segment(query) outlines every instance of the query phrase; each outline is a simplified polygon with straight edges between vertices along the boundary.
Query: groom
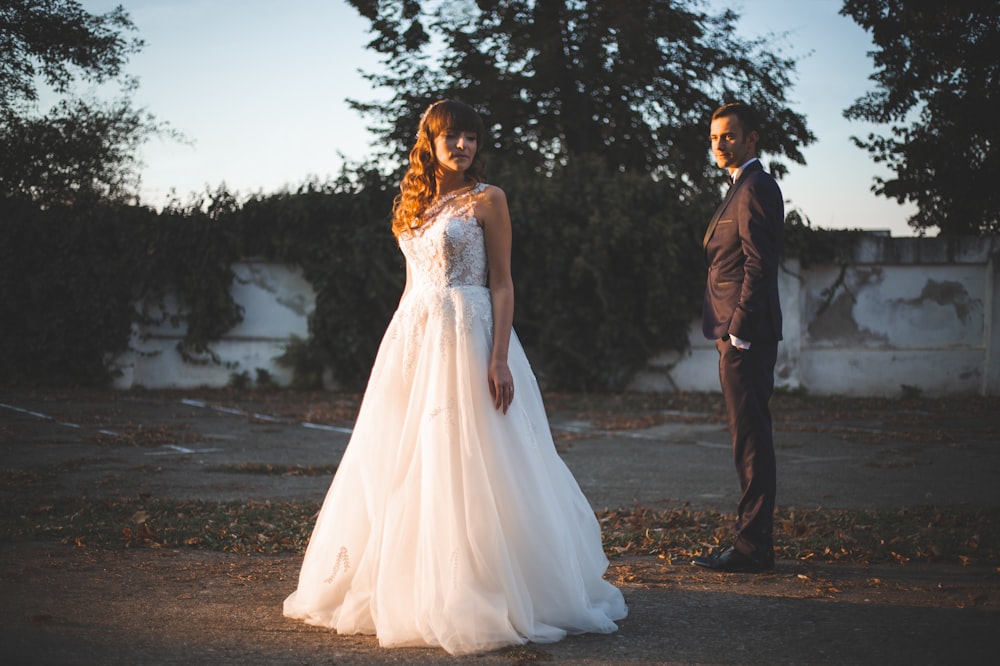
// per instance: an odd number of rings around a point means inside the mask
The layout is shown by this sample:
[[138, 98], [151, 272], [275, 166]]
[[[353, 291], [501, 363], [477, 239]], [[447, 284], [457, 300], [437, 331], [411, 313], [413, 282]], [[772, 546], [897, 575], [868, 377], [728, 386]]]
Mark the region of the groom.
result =
[[719, 354], [719, 373], [738, 479], [742, 490], [732, 544], [707, 556], [694, 557], [692, 564], [720, 572], [759, 572], [774, 569], [773, 522], [776, 486], [776, 471], [769, 400], [773, 389], [778, 342], [782, 337], [782, 320], [778, 291], [778, 265], [782, 242], [784, 210], [781, 190], [756, 157], [760, 129], [755, 111], [743, 103], [724, 104], [713, 113], [710, 128], [711, 150], [719, 167], [728, 170], [732, 185], [709, 225], [703, 241], [708, 265], [708, 277], [704, 300], [702, 326], [705, 337], [714, 340]]

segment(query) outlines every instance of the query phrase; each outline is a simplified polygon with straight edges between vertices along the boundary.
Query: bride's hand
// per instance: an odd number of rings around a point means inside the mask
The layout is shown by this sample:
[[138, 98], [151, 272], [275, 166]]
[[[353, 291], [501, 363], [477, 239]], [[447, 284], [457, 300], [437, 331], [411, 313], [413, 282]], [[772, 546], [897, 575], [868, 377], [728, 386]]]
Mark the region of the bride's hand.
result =
[[498, 361], [493, 361], [490, 365], [488, 373], [488, 379], [490, 392], [495, 408], [506, 414], [509, 407], [513, 400], [514, 392], [513, 378], [506, 362]]

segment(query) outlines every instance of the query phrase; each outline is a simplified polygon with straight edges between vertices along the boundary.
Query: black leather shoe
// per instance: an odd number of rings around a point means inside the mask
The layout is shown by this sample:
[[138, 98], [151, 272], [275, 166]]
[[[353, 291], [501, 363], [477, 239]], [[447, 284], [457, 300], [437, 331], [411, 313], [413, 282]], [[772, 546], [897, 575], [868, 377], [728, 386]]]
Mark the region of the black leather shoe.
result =
[[736, 573], [758, 573], [775, 569], [773, 553], [761, 558], [757, 558], [744, 554], [732, 547], [728, 547], [720, 551], [716, 551], [707, 556], [700, 556], [692, 558], [692, 564], [717, 572]]

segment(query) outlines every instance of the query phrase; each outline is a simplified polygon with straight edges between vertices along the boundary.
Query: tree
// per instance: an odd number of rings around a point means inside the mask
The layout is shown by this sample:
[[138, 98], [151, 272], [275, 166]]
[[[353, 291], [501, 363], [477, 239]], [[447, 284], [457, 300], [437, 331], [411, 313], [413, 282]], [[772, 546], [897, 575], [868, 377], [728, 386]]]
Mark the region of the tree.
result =
[[994, 0], [958, 0], [941, 4], [917, 0], [846, 0], [841, 12], [872, 34], [877, 50], [871, 53], [877, 70], [871, 77], [877, 89], [860, 98], [843, 113], [848, 119], [892, 124], [890, 136], [868, 135], [866, 141], [854, 137], [854, 144], [867, 150], [876, 163], [885, 163], [896, 176], [876, 179], [872, 189], [876, 194], [917, 205], [918, 211], [907, 222], [920, 233], [937, 226], [942, 234], [987, 234], [1000, 232], [1000, 133], [995, 117], [1000, 97], [1000, 13]]
[[[766, 51], [764, 40], [742, 41], [735, 36], [736, 13], [729, 11], [714, 17], [697, 10], [700, 0], [499, 0], [489, 1], [349, 0], [371, 24], [375, 36], [369, 47], [385, 55], [386, 74], [368, 74], [374, 84], [394, 91], [387, 103], [354, 103], [359, 110], [374, 117], [395, 159], [410, 147], [421, 107], [439, 97], [461, 97], [483, 111], [494, 138], [494, 153], [544, 171], [581, 155], [597, 154], [616, 171], [637, 170], [659, 177], [681, 179], [698, 188], [717, 183], [717, 170], [708, 171], [706, 140], [708, 116], [721, 102], [740, 99], [756, 106], [767, 120], [763, 147], [770, 154], [803, 163], [799, 147], [814, 140], [802, 117], [786, 106], [785, 94], [795, 62]], [[778, 177], [787, 169], [775, 160], [770, 166]]]
[[[133, 108], [130, 95], [137, 83], [122, 72], [128, 56], [140, 50], [144, 42], [128, 34], [136, 30], [122, 6], [102, 15], [89, 14], [75, 0], [3, 0], [0, 4], [0, 142], [5, 148], [0, 154], [0, 197], [32, 200], [41, 204], [70, 203], [96, 198], [124, 199], [134, 194], [139, 176], [136, 149], [149, 135], [168, 132], [166, 126], [157, 123], [151, 114]], [[115, 83], [121, 88], [116, 99], [103, 103], [90, 94], [78, 95], [74, 86], [80, 82], [96, 86]], [[44, 112], [39, 109], [42, 84], [58, 98], [56, 104]]]
[[412, 142], [422, 108], [437, 98], [460, 98], [482, 111], [491, 137], [487, 158], [490, 174], [507, 191], [515, 226], [512, 265], [518, 285], [517, 332], [532, 357], [540, 382], [551, 388], [594, 390], [623, 388], [658, 352], [686, 347], [690, 323], [700, 309], [704, 266], [700, 244], [705, 224], [717, 204], [723, 174], [708, 161], [708, 117], [720, 103], [741, 99], [759, 108], [766, 119], [762, 147], [768, 151], [772, 173], [786, 173], [782, 158], [804, 163], [800, 147], [814, 140], [802, 117], [787, 106], [785, 95], [795, 63], [766, 50], [765, 40], [743, 41], [735, 36], [736, 13], [708, 16], [695, 0], [349, 0], [372, 24], [371, 48], [384, 55], [385, 73], [367, 74], [369, 81], [392, 92], [387, 102], [353, 104], [374, 120], [388, 159], [399, 164]]

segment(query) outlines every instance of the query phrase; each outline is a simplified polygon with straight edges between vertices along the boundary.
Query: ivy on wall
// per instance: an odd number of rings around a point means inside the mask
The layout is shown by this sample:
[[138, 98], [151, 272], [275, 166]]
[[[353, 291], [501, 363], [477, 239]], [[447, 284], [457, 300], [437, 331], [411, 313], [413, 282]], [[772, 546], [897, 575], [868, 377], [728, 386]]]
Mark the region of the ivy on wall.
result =
[[141, 207], [95, 203], [43, 208], [11, 200], [0, 201], [0, 322], [0, 378], [9, 383], [51, 383], [102, 384], [114, 375], [113, 358], [128, 349], [133, 323], [152, 323], [164, 315], [163, 298], [169, 291], [179, 295], [188, 330], [177, 351], [192, 361], [211, 357], [209, 344], [242, 319], [242, 310], [231, 298], [232, 263], [240, 254], [222, 223], [198, 212], [170, 210], [160, 213]]
[[[242, 258], [264, 258], [300, 266], [317, 294], [308, 340], [290, 344], [285, 360], [294, 367], [297, 386], [318, 386], [324, 370], [343, 386], [357, 389], [365, 383], [381, 338], [401, 293], [405, 274], [403, 260], [388, 227], [396, 180], [363, 166], [326, 183], [307, 183], [297, 190], [240, 199], [222, 189], [185, 204], [176, 203], [159, 212], [144, 207], [102, 204], [42, 208], [12, 199], [0, 201], [0, 383], [107, 383], [115, 373], [113, 359], [129, 348], [133, 323], [153, 323], [163, 316], [165, 295], [175, 294], [187, 331], [177, 350], [190, 363], [218, 362], [211, 345], [242, 319], [242, 308], [232, 300], [233, 264]], [[684, 350], [691, 320], [699, 314], [704, 275], [700, 236], [716, 202], [688, 200], [682, 186], [640, 175], [607, 174], [601, 160], [579, 160], [544, 177], [494, 164], [495, 182], [502, 183], [510, 202], [514, 239], [512, 262], [516, 292], [515, 326], [542, 384], [552, 389], [597, 390], [622, 388], [654, 355], [669, 349]], [[808, 261], [825, 261], [836, 255], [835, 232], [814, 232], [797, 212], [786, 224], [786, 249]]]
[[146, 213], [136, 209], [118, 208], [100, 212], [92, 208], [51, 208], [43, 211], [19, 202], [3, 201], [0, 216], [3, 236], [0, 248], [0, 375], [8, 381], [25, 382], [43, 381], [76, 382], [106, 378], [105, 354], [127, 347], [132, 320], [132, 303], [136, 293], [137, 282], [126, 279], [141, 263], [137, 241]]
[[389, 217], [396, 185], [377, 171], [361, 169], [353, 173], [344, 172], [334, 183], [305, 185], [296, 192], [255, 198], [246, 202], [236, 217], [242, 236], [242, 246], [247, 255], [283, 261], [299, 266], [316, 293], [316, 305], [309, 321], [310, 338], [305, 346], [297, 346], [290, 355], [298, 386], [315, 387], [322, 379], [316, 368], [324, 368], [344, 387], [361, 387], [367, 379], [379, 342], [401, 294], [405, 276], [403, 260], [390, 231]]
[[[0, 201], [0, 383], [39, 384], [59, 383], [105, 384], [115, 375], [114, 359], [129, 348], [133, 323], [156, 323], [171, 315], [171, 324], [185, 326], [186, 334], [176, 349], [188, 363], [218, 362], [211, 345], [242, 320], [242, 307], [232, 300], [233, 264], [245, 257], [260, 257], [300, 265], [317, 293], [317, 305], [310, 321], [311, 339], [298, 356], [302, 371], [317, 365], [327, 368], [343, 385], [359, 385], [367, 376], [379, 339], [401, 290], [403, 275], [402, 260], [387, 227], [392, 193], [379, 173], [362, 170], [327, 184], [308, 183], [295, 192], [254, 196], [241, 202], [223, 188], [185, 204], [173, 203], [160, 213], [143, 207], [98, 203], [44, 208], [16, 200]], [[167, 308], [163, 300], [170, 293], [177, 298], [176, 308]]]
[[500, 177], [510, 200], [514, 234], [513, 265], [517, 301], [515, 325], [542, 383], [547, 387], [583, 391], [623, 388], [651, 357], [667, 349], [684, 349], [687, 344], [689, 325], [700, 309], [705, 271], [698, 230], [707, 218], [695, 204], [683, 205], [673, 182], [652, 180], [645, 174], [609, 173], [603, 158], [577, 160], [545, 178], [513, 169]]

